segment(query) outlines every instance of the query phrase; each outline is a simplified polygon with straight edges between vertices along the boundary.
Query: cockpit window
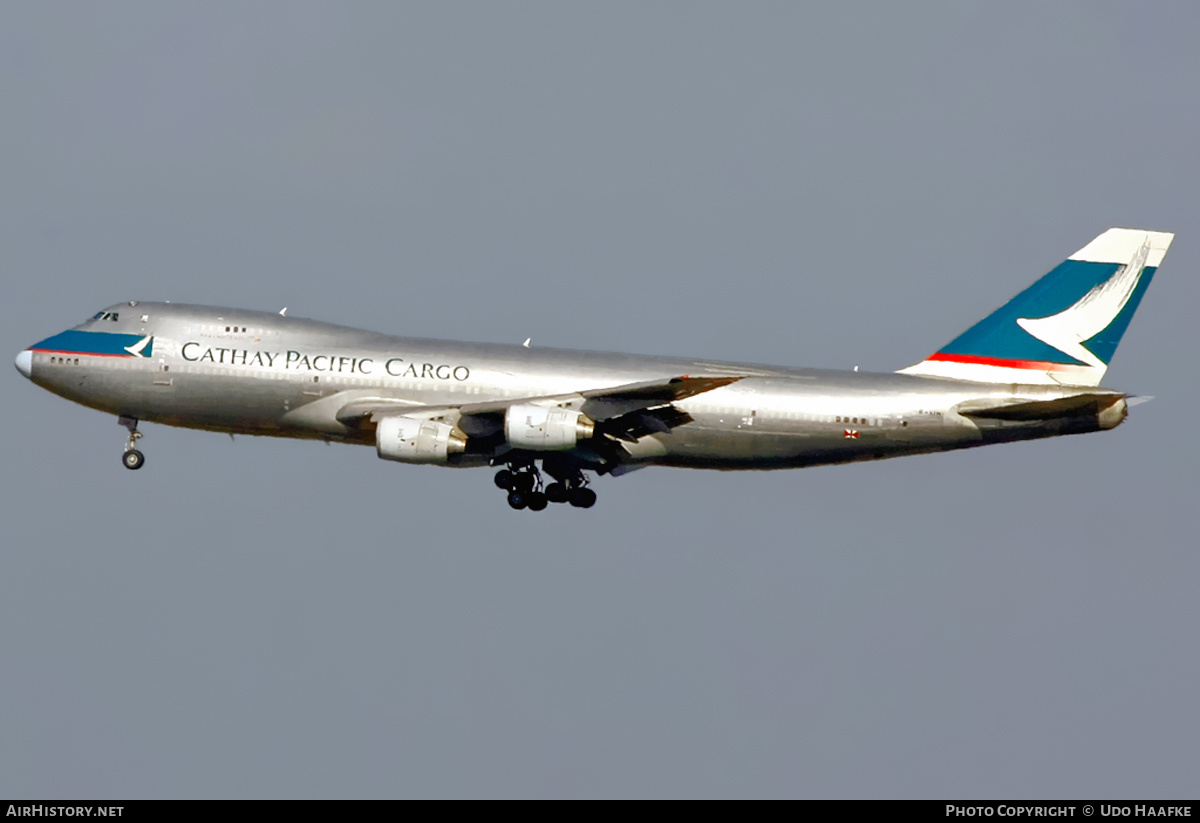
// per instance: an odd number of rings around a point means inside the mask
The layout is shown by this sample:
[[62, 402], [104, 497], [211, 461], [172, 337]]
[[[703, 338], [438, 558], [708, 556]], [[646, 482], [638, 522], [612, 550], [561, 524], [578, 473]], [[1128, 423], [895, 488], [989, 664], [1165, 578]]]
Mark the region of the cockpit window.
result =
[[95, 320], [96, 320], [104, 318], [105, 312], [98, 312], [98, 313], [90, 319]]
[[102, 311], [93, 316], [90, 320], [102, 320], [106, 319], [114, 321], [118, 321], [119, 317], [119, 313]]

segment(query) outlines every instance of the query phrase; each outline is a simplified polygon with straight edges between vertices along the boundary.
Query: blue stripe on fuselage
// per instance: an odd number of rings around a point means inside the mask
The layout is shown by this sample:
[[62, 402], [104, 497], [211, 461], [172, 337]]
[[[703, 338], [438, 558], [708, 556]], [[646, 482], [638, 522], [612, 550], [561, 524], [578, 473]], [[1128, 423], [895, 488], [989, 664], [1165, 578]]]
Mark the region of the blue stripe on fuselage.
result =
[[[73, 330], [68, 330], [39, 342], [30, 348], [36, 351], [52, 351], [76, 354], [134, 356], [126, 349], [143, 339], [145, 335]], [[141, 356], [150, 357], [152, 353], [153, 340], [150, 340], [142, 351]]]

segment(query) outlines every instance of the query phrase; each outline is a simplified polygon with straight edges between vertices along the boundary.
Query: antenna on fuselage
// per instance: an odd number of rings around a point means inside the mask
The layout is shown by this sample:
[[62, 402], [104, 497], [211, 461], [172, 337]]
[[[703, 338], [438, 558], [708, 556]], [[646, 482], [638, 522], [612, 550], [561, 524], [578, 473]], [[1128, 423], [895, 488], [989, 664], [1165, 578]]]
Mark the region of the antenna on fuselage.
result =
[[279, 315], [282, 316], [286, 316], [287, 308], [286, 306], [280, 310]]
[[531, 343], [531, 338], [527, 338], [522, 345], [526, 348], [529, 348]]

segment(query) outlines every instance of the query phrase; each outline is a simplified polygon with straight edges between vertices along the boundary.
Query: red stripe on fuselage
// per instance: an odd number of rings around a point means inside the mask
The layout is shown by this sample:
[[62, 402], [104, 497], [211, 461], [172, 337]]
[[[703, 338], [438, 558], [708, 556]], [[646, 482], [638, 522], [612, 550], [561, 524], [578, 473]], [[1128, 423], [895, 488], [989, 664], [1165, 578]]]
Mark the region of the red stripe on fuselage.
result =
[[1074, 369], [1087, 367], [1045, 361], [1017, 360], [938, 352], [928, 357], [926, 360], [991, 366], [1042, 371], [1069, 371]]
[[126, 353], [121, 354], [115, 353], [99, 353], [61, 350], [39, 349], [35, 348], [29, 350], [35, 352], [55, 354], [59, 354], [79, 356], [110, 357], [133, 357], [133, 355]]

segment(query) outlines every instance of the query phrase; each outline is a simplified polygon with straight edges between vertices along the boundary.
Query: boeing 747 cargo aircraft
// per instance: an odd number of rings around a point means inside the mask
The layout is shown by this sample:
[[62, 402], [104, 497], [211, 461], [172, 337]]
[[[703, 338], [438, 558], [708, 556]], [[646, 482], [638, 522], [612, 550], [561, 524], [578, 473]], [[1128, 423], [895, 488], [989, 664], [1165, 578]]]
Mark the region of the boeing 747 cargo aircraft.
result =
[[543, 510], [551, 502], [589, 508], [596, 499], [588, 474], [617, 475], [649, 465], [715, 469], [783, 469], [869, 460], [1110, 429], [1127, 417], [1127, 395], [1098, 385], [1172, 238], [1170, 233], [1115, 228], [1106, 231], [995, 312], [927, 358], [896, 373], [844, 372], [396, 337], [279, 314], [219, 307], [131, 301], [108, 307], [76, 327], [45, 339], [18, 354], [15, 366], [30, 381], [69, 400], [118, 417], [129, 432], [122, 463], [130, 470], [144, 466], [139, 420], [235, 434], [279, 436], [372, 445], [383, 460], [455, 467], [500, 467], [494, 478], [513, 509]]

